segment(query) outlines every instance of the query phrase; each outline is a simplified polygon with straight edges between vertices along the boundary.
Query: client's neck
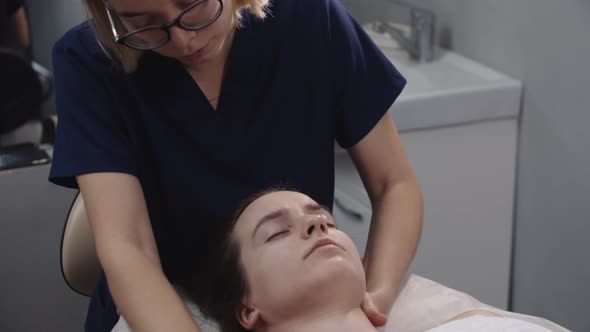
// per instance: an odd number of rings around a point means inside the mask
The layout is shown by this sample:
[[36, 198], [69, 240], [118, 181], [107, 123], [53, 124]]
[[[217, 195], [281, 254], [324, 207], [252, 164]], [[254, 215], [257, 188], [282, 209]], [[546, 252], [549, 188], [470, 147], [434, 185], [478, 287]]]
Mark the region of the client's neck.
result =
[[346, 312], [325, 312], [299, 317], [293, 320], [287, 321], [275, 326], [268, 326], [264, 331], [271, 332], [358, 332], [375, 332], [376, 328], [374, 327], [360, 308], [356, 308]]

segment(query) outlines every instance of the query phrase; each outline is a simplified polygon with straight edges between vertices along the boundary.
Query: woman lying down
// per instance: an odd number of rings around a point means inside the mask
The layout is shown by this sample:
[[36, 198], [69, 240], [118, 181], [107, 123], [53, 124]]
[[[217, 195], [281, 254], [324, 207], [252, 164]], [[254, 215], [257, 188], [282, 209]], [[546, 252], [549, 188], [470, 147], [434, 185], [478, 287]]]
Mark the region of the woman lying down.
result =
[[[361, 259], [351, 238], [339, 230], [330, 212], [303, 194], [290, 191], [270, 191], [255, 196], [241, 208], [236, 217], [224, 248], [225, 255], [211, 274], [215, 277], [204, 287], [195, 286], [184, 290], [205, 315], [219, 323], [219, 330], [224, 332], [243, 331], [279, 331], [283, 332], [334, 331], [342, 332], [377, 331], [360, 307], [365, 295], [365, 275]], [[434, 327], [430, 332], [465, 331], [510, 331], [547, 332], [546, 328], [517, 319], [499, 317], [490, 311], [472, 310], [463, 313]], [[397, 331], [393, 321], [387, 325], [386, 331]]]

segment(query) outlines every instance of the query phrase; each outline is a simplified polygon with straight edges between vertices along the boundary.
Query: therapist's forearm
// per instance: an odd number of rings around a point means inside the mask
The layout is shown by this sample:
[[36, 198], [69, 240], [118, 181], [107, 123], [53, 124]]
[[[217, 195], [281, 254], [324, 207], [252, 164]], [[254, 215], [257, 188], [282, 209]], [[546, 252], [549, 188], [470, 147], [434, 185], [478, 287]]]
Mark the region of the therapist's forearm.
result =
[[423, 199], [418, 183], [414, 180], [391, 185], [373, 200], [373, 214], [366, 252], [363, 262], [367, 273], [367, 292], [378, 294], [374, 302], [382, 313], [388, 312], [393, 304], [396, 295], [415, 255], [421, 235], [423, 214]]
[[109, 284], [109, 288], [118, 309], [125, 318], [132, 330], [136, 332], [166, 331], [199, 332], [198, 328], [184, 304], [163, 273], [158, 260], [151, 258], [130, 242], [111, 243], [108, 249], [98, 251]]

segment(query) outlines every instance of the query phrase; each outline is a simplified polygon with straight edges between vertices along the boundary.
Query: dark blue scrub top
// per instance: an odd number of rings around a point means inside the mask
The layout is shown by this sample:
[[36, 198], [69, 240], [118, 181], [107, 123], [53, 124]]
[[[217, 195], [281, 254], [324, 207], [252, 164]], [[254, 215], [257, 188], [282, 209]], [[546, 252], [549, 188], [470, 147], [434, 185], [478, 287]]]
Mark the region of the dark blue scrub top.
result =
[[[222, 227], [229, 219], [238, 202], [253, 193], [272, 186], [282, 186], [300, 190], [325, 206], [332, 206], [334, 183], [334, 141], [346, 149], [360, 141], [377, 123], [400, 93], [406, 82], [337, 0], [274, 0], [267, 19], [261, 21], [244, 12], [243, 28], [236, 31], [217, 111], [213, 109], [200, 89], [180, 63], [152, 52], [145, 52], [135, 73], [126, 75], [105, 54], [96, 42], [88, 23], [75, 27], [56, 43], [53, 53], [57, 111], [59, 118], [50, 181], [60, 185], [76, 188], [75, 175], [96, 172], [121, 172], [136, 176], [141, 183], [164, 270], [171, 282], [182, 283], [188, 266], [201, 266], [205, 274], [208, 244], [218, 241]], [[103, 277], [91, 302], [86, 331], [108, 331], [118, 319]]]

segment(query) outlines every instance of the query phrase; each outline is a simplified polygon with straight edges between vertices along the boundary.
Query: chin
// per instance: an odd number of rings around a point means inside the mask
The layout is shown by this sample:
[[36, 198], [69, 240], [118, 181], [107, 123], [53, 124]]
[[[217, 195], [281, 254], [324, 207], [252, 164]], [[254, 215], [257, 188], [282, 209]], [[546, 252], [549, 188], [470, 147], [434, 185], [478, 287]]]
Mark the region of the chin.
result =
[[337, 257], [332, 257], [315, 269], [315, 271], [310, 271], [309, 275], [308, 284], [310, 288], [314, 289], [314, 293], [322, 293], [328, 297], [345, 293], [354, 298], [358, 297], [362, 298], [366, 289], [366, 281], [364, 271], [360, 265], [360, 267], [346, 259], [337, 259]]
[[281, 282], [275, 282], [267, 279], [265, 290], [258, 293], [263, 295], [258, 299], [265, 304], [261, 309], [264, 315], [271, 317], [280, 317], [285, 320], [306, 313], [315, 313], [322, 310], [337, 308], [353, 309], [358, 307], [363, 300], [366, 289], [364, 271], [358, 269], [356, 265], [345, 259], [333, 259], [337, 257], [330, 257], [319, 264], [300, 269], [296, 272], [285, 274], [278, 278]]
[[342, 275], [345, 275], [360, 280], [364, 285], [365, 281], [365, 274], [361, 259], [356, 255], [350, 255], [350, 249], [349, 250], [332, 253], [328, 253], [324, 256], [318, 257], [314, 264], [309, 267], [312, 274], [316, 272], [323, 273], [329, 278], [336, 278]]
[[360, 307], [365, 294], [365, 286], [363, 282], [357, 278], [338, 276], [333, 276], [329, 279], [318, 276], [314, 276], [317, 278], [305, 280], [307, 282], [294, 285], [289, 285], [289, 290], [285, 291], [284, 286], [280, 291], [269, 293], [273, 295], [268, 297], [264, 307], [260, 308], [264, 316], [280, 317], [284, 320], [302, 315], [306, 313], [315, 314], [329, 310], [349, 310]]

